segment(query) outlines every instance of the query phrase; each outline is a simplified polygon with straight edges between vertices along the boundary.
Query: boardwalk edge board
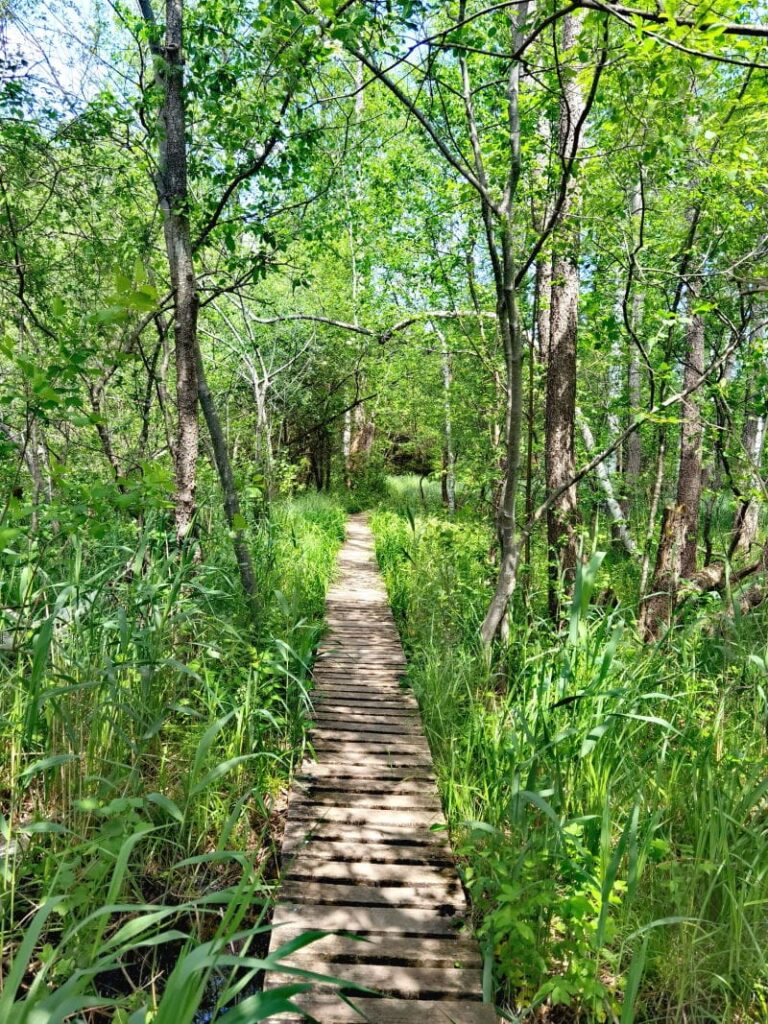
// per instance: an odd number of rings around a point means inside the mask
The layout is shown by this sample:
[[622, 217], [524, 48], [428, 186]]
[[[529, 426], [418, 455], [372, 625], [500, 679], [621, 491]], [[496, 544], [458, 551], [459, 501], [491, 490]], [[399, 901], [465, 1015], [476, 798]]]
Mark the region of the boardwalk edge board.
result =
[[[482, 959], [467, 924], [465, 898], [453, 861], [432, 770], [431, 757], [413, 695], [403, 686], [406, 662], [373, 552], [373, 537], [364, 517], [352, 516], [339, 558], [339, 577], [326, 598], [328, 633], [320, 647], [314, 673], [312, 747], [316, 758], [301, 765], [289, 801], [283, 847], [283, 878], [273, 918], [270, 953], [311, 929], [331, 933], [285, 958], [285, 965], [339, 979], [339, 986], [319, 985], [293, 999], [298, 1009], [270, 1019], [296, 1024], [311, 1017], [323, 1024], [428, 1024], [496, 1024], [494, 1008], [482, 1000]], [[293, 981], [289, 975], [275, 971], [265, 977], [266, 990]]]

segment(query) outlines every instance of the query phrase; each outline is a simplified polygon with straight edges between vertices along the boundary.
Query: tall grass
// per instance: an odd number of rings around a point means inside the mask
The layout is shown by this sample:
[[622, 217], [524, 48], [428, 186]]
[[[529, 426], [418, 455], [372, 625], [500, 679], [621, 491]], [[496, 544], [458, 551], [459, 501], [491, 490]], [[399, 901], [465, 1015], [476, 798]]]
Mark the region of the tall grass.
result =
[[[224, 529], [203, 534], [203, 563], [169, 552], [157, 515], [92, 538], [71, 532], [49, 547], [33, 541], [4, 552], [1, 590], [5, 647], [0, 657], [0, 838], [2, 971], [0, 1021], [55, 1021], [80, 1013], [83, 1020], [152, 1021], [185, 1024], [208, 998], [215, 971], [218, 1008], [245, 992], [266, 964], [263, 951], [273, 854], [271, 839], [281, 791], [303, 749], [310, 664], [320, 629], [324, 595], [343, 533], [344, 512], [330, 500], [313, 497], [277, 504], [270, 518], [252, 522], [250, 540], [259, 570], [259, 621], [254, 623], [243, 607]], [[252, 993], [242, 1002], [253, 1021], [278, 1004], [279, 996]]]
[[643, 647], [636, 637], [630, 614], [594, 607], [594, 588], [611, 582], [600, 555], [581, 568], [566, 633], [556, 636], [530, 606], [519, 609], [508, 652], [492, 666], [476, 643], [492, 574], [487, 530], [473, 522], [455, 523], [414, 511], [413, 492], [373, 516], [378, 555], [410, 657], [410, 681], [419, 698], [436, 761], [445, 806], [453, 828], [495, 989], [513, 1018], [598, 1021], [731, 1022], [768, 1019], [768, 789], [765, 622], [756, 617], [725, 633], [693, 618], [658, 647]]

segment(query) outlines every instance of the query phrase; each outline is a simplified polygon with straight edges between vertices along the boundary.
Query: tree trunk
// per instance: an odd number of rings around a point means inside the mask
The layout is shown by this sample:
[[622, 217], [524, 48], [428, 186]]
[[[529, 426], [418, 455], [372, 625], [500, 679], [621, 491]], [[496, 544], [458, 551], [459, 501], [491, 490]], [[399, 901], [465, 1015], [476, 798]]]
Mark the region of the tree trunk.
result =
[[[642, 469], [642, 440], [639, 428], [633, 432], [627, 440], [625, 457], [624, 474], [627, 496], [631, 497], [640, 480]], [[631, 344], [629, 354], [628, 379], [628, 396], [631, 416], [639, 415], [642, 399], [642, 377], [638, 354], [633, 344]]]
[[500, 528], [502, 556], [496, 588], [481, 628], [481, 640], [488, 647], [501, 627], [503, 635], [507, 630], [507, 617], [508, 605], [516, 585], [520, 547], [518, 542], [516, 526], [516, 494], [519, 475], [523, 399], [522, 376], [522, 338], [517, 316], [517, 311], [514, 292], [510, 292], [507, 297], [506, 320], [502, 327], [506, 334], [505, 349], [507, 356], [508, 403], [507, 410], [507, 464], [500, 505]]
[[[624, 512], [613, 491], [613, 481], [607, 459], [596, 466], [597, 477], [604, 494], [605, 502], [618, 537], [628, 554], [633, 558], [639, 557], [638, 548], [630, 534], [624, 516]], [[595, 447], [595, 443], [590, 426], [581, 412], [577, 407], [576, 416], [579, 423], [587, 454], [593, 454]]]
[[[520, 64], [514, 60], [510, 68], [507, 89], [510, 153], [510, 166], [506, 194], [506, 219], [500, 232], [501, 254], [496, 244], [490, 211], [485, 203], [483, 210], [496, 287], [498, 325], [504, 348], [507, 388], [505, 417], [506, 463], [500, 497], [498, 527], [501, 549], [501, 558], [496, 587], [480, 630], [482, 642], [487, 648], [499, 632], [504, 640], [508, 634], [508, 613], [510, 600], [516, 586], [520, 548], [516, 518], [516, 502], [519, 479], [523, 409], [523, 357], [522, 334], [518, 318], [516, 286], [516, 268], [512, 244], [514, 201], [521, 170], [519, 100]], [[512, 36], [513, 46], [517, 46], [528, 15], [528, 4], [524, 2], [510, 18], [513, 28]]]
[[[755, 492], [762, 490], [761, 464], [766, 432], [766, 416], [756, 414], [750, 412], [746, 415], [742, 433], [742, 446], [748, 467], [749, 492]], [[760, 505], [758, 499], [751, 493], [738, 511], [734, 525], [734, 551], [748, 554], [757, 537]]]
[[[628, 437], [626, 445], [624, 473], [627, 497], [631, 497], [639, 481], [642, 470], [642, 440], [639, 428]], [[639, 356], [636, 344], [630, 338], [629, 351], [628, 380], [628, 396], [631, 416], [639, 415], [642, 399], [642, 380]], [[631, 315], [632, 331], [637, 332], [643, 305], [643, 296], [636, 280], [632, 296]], [[642, 193], [639, 183], [631, 197], [630, 212], [633, 218], [640, 218], [642, 211]]]
[[[578, 322], [579, 287], [578, 251], [579, 231], [576, 216], [578, 199], [576, 178], [570, 177], [559, 223], [554, 236], [554, 254], [552, 285], [549, 357], [547, 370], [545, 463], [547, 488], [550, 493], [558, 489], [573, 476], [575, 468], [576, 349]], [[559, 581], [569, 588], [575, 576], [576, 558], [576, 485], [566, 488], [547, 512], [547, 524], [550, 572], [549, 607], [553, 620], [559, 617]], [[584, 110], [584, 102], [574, 67], [562, 69], [563, 90], [561, 98], [558, 144], [559, 156], [564, 162], [573, 149], [577, 123]], [[563, 20], [562, 51], [571, 53], [577, 42], [581, 23], [576, 15], [567, 15]]]
[[443, 383], [444, 411], [443, 470], [443, 496], [445, 505], [450, 516], [454, 516], [456, 509], [455, 482], [455, 456], [453, 444], [452, 401], [451, 393], [453, 377], [451, 356], [444, 333], [435, 328], [441, 343], [441, 363]]
[[652, 548], [657, 513], [659, 505], [664, 478], [666, 446], [666, 432], [663, 428], [659, 431], [656, 467], [650, 501], [645, 539], [643, 550], [639, 588], [638, 594], [641, 602], [645, 596], [650, 564], [650, 555]]
[[[176, 468], [175, 518], [177, 538], [180, 542], [188, 535], [195, 515], [196, 472], [199, 442], [198, 419], [197, 346], [198, 289], [194, 266], [188, 211], [187, 149], [182, 38], [183, 0], [165, 0], [165, 38], [162, 47], [156, 38], [151, 46], [159, 65], [157, 75], [163, 91], [158, 130], [158, 168], [155, 181], [158, 200], [163, 218], [166, 253], [174, 296], [173, 318], [176, 362], [176, 391], [178, 422], [175, 457]], [[150, 0], [140, 0], [141, 10], [154, 36], [156, 28]]]
[[[684, 539], [680, 554], [680, 575], [684, 577], [692, 575], [696, 569], [699, 514], [702, 486], [702, 458], [703, 424], [698, 395], [694, 393], [683, 402], [680, 443], [680, 454], [676, 504], [682, 508]], [[704, 370], [704, 322], [700, 314], [691, 313], [686, 331], [687, 349], [683, 379], [683, 388], [694, 387], [700, 380]], [[689, 293], [689, 303], [693, 304], [698, 292], [692, 287]]]
[[369, 414], [362, 403], [353, 408], [350, 429], [350, 435], [348, 465], [350, 477], [364, 469], [372, 451], [375, 435], [375, 424], [372, 413]]
[[223, 494], [223, 505], [228, 526], [233, 533], [233, 546], [243, 589], [250, 602], [255, 597], [256, 591], [255, 579], [252, 562], [241, 524], [242, 515], [225, 436], [214, 400], [209, 388], [199, 347], [196, 353], [196, 373], [198, 384], [199, 399], [211, 440], [213, 455]]
[[145, 457], [150, 434], [152, 404], [155, 393], [155, 386], [157, 367], [163, 343], [162, 336], [157, 342], [150, 356], [147, 359], [140, 341], [138, 346], [147, 375], [141, 411], [141, 429], [138, 448], [142, 458]]
[[89, 395], [93, 412], [96, 418], [96, 428], [103, 452], [113, 472], [117, 488], [121, 493], [125, 493], [125, 485], [123, 481], [123, 473], [112, 443], [112, 437], [103, 413], [102, 399], [103, 395], [103, 386], [98, 385], [89, 385]]
[[342, 441], [342, 455], [344, 470], [344, 484], [347, 489], [351, 489], [352, 485], [352, 480], [350, 462], [351, 438], [352, 410], [347, 409], [344, 414]]
[[0, 433], [16, 447], [21, 460], [27, 468], [32, 482], [32, 499], [31, 532], [36, 534], [39, 523], [39, 507], [44, 500], [52, 501], [52, 482], [49, 474], [44, 476], [42, 466], [47, 463], [45, 445], [38, 439], [38, 428], [32, 414], [28, 413], [26, 430], [24, 432], [16, 431], [4, 422], [0, 420]]
[[[537, 257], [535, 267], [535, 299], [536, 305], [535, 318], [537, 355], [540, 362], [546, 365], [549, 359], [551, 312], [552, 278], [552, 254], [549, 246], [545, 246]], [[533, 170], [535, 185], [542, 194], [540, 210], [534, 213], [534, 229], [539, 232], [543, 230], [549, 211], [549, 205], [546, 200], [547, 192], [547, 168], [551, 143], [551, 128], [549, 118], [541, 113], [537, 123], [537, 132], [543, 143], [542, 155], [536, 160]]]
[[644, 599], [641, 606], [638, 626], [643, 640], [650, 641], [657, 639], [663, 629], [669, 626], [676, 599], [680, 574], [681, 552], [685, 542], [686, 519], [684, 506], [675, 505], [665, 508], [662, 521], [661, 534], [651, 589], [651, 593]]
[[549, 362], [551, 331], [552, 272], [551, 254], [547, 253], [539, 256], [536, 262], [535, 286], [538, 299], [536, 322], [537, 350], [539, 361], [545, 365]]

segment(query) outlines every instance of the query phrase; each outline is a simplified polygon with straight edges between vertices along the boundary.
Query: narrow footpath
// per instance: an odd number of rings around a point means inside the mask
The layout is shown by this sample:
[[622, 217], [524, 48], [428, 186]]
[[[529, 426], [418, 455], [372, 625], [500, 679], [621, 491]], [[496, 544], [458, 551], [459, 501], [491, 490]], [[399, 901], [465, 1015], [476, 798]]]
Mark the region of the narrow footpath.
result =
[[[399, 684], [407, 665], [375, 558], [371, 532], [363, 516], [352, 516], [339, 558], [340, 576], [327, 599], [328, 635], [316, 660], [312, 741], [317, 759], [303, 763], [290, 797], [283, 849], [283, 880], [273, 922], [272, 949], [311, 929], [353, 933], [362, 939], [334, 934], [314, 942], [289, 959], [290, 964], [343, 979], [376, 991], [361, 995], [353, 988], [341, 989], [354, 1008], [340, 998], [338, 989], [320, 987], [294, 1000], [321, 1024], [449, 1024], [496, 1024], [494, 1009], [481, 1001], [482, 977], [480, 951], [465, 926], [466, 902], [455, 868], [416, 700]], [[267, 988], [295, 980], [284, 974], [268, 975]], [[305, 1018], [283, 1014], [279, 1019], [293, 1024]]]

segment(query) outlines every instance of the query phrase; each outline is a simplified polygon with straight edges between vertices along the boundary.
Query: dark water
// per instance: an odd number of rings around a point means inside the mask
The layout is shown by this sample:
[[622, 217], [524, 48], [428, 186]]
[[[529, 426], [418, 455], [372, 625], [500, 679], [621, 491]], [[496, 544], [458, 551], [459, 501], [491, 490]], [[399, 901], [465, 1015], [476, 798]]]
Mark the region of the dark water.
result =
[[[229, 973], [225, 975], [214, 974], [209, 982], [203, 1003], [194, 1018], [194, 1024], [210, 1024], [215, 1020], [226, 1020], [227, 1006], [216, 1011], [217, 1002], [223, 989], [232, 981]], [[263, 974], [260, 972], [251, 984], [247, 986], [239, 993], [238, 998], [232, 1005], [261, 991], [263, 984]]]

